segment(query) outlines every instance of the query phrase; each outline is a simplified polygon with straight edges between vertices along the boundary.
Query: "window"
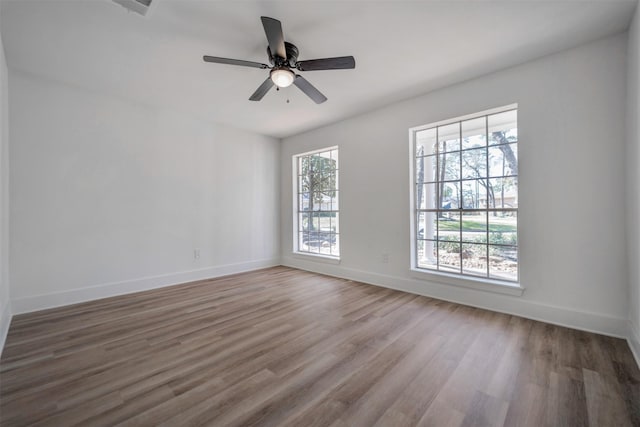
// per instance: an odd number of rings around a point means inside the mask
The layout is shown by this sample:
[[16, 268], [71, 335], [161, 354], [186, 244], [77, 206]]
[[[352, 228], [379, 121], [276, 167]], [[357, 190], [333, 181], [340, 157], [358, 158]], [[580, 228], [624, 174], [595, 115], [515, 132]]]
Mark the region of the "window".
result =
[[413, 268], [518, 283], [518, 238], [517, 227], [518, 205], [518, 151], [517, 110], [513, 107], [487, 112], [412, 129], [413, 209], [412, 231], [413, 237]]
[[328, 257], [339, 258], [339, 241], [338, 166], [338, 147], [333, 147], [317, 151], [294, 156], [294, 164], [296, 191], [297, 196], [294, 205], [296, 216], [294, 235], [294, 252], [314, 254]]

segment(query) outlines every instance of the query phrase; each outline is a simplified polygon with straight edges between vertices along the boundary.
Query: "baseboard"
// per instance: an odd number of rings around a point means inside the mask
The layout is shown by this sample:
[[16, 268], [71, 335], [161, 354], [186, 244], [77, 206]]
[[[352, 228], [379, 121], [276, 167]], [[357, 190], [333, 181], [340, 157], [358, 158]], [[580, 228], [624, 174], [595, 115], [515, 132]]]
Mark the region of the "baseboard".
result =
[[282, 264], [287, 266], [393, 289], [485, 309], [576, 329], [621, 338], [627, 338], [627, 323], [626, 319], [545, 304], [525, 299], [521, 297], [505, 295], [459, 287], [423, 280], [385, 275], [345, 267], [341, 265], [332, 265], [322, 264], [290, 257], [283, 257]]
[[640, 328], [636, 325], [629, 319], [628, 326], [628, 334], [627, 341], [632, 353], [639, 368], [640, 368]]
[[12, 299], [13, 314], [20, 314], [104, 298], [148, 290], [199, 280], [212, 278], [264, 268], [280, 265], [280, 258], [273, 258], [219, 266], [214, 266], [200, 269], [134, 279], [124, 281], [108, 283], [89, 287], [27, 297]]
[[12, 317], [12, 309], [11, 305], [8, 300], [3, 307], [0, 307], [0, 357], [1, 357], [4, 347], [9, 329]]

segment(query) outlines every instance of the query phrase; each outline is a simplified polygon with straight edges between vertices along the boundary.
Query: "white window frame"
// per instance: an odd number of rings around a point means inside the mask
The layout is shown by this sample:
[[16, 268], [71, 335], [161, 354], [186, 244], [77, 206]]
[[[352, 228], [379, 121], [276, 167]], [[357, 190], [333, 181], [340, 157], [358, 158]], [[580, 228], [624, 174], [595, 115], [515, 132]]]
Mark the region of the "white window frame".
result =
[[[416, 156], [416, 134], [421, 131], [488, 116], [490, 115], [518, 109], [517, 103], [509, 105], [424, 125], [409, 129], [410, 159], [410, 225], [411, 247], [411, 271], [414, 278], [424, 279], [436, 282], [514, 295], [521, 295], [524, 290], [520, 283], [521, 263], [520, 253], [518, 253], [518, 275], [516, 281], [505, 280], [475, 275], [464, 274], [462, 268], [460, 272], [447, 272], [418, 266], [418, 210], [416, 206], [417, 189]], [[518, 239], [517, 247], [520, 252], [520, 243]], [[518, 224], [516, 232], [519, 237]], [[512, 209], [517, 213], [519, 208]], [[489, 210], [487, 205], [487, 216]]]
[[304, 157], [335, 150], [339, 152], [339, 146], [332, 146], [324, 148], [296, 154], [292, 156], [292, 189], [293, 201], [292, 205], [293, 209], [292, 213], [293, 221], [293, 254], [297, 256], [299, 255], [306, 258], [315, 259], [322, 262], [339, 263], [340, 259], [340, 239], [339, 216], [339, 156], [336, 160], [335, 171], [336, 175], [335, 182], [335, 201], [338, 209], [334, 209], [333, 202], [330, 210], [321, 209], [314, 212], [326, 212], [335, 213], [335, 219], [331, 218], [333, 232], [329, 234], [335, 234], [337, 250], [337, 254], [331, 254], [309, 251], [300, 247], [300, 238], [301, 228], [299, 222], [299, 215], [305, 212], [300, 206], [301, 196], [299, 178], [300, 174], [299, 167], [299, 159]]

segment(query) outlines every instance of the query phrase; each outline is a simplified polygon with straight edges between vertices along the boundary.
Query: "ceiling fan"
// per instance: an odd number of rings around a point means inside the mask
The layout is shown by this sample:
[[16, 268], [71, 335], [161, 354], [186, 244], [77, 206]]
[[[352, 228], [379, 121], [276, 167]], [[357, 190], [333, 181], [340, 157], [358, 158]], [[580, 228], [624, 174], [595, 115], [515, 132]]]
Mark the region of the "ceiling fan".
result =
[[267, 50], [269, 61], [272, 65], [249, 61], [217, 57], [205, 55], [203, 59], [207, 62], [236, 65], [264, 69], [270, 69], [269, 77], [265, 80], [251, 96], [249, 100], [259, 102], [274, 85], [280, 88], [289, 87], [292, 83], [319, 105], [328, 99], [302, 76], [295, 73], [292, 69], [296, 69], [300, 71], [330, 70], [339, 69], [355, 69], [355, 60], [353, 56], [349, 56], [297, 61], [299, 50], [294, 44], [285, 41], [280, 20], [262, 16], [261, 19], [268, 42]]

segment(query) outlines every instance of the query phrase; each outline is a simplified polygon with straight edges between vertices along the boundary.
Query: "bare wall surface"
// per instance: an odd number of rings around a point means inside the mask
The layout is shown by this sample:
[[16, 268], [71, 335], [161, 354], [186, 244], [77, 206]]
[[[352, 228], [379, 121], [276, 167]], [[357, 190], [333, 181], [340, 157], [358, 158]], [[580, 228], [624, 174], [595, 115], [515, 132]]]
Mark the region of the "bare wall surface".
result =
[[[619, 336], [626, 336], [627, 267], [624, 229], [625, 85], [626, 34], [622, 34], [443, 89], [319, 129], [285, 139], [282, 146], [281, 211], [281, 236], [283, 259], [286, 264], [511, 313]], [[521, 284], [527, 289], [522, 297], [499, 295], [416, 279], [410, 270], [409, 189], [409, 128], [513, 103], [519, 104], [520, 196], [519, 200]], [[333, 265], [292, 256], [291, 155], [333, 145], [340, 148], [341, 263]], [[384, 264], [382, 254], [390, 254]]]
[[11, 168], [10, 206], [11, 216], [11, 289], [16, 313], [26, 311], [271, 265], [279, 264], [279, 141], [273, 138], [203, 122], [168, 110], [155, 109], [10, 70]]
[[9, 280], [9, 256], [8, 247], [9, 233], [8, 229], [9, 219], [9, 212], [8, 201], [9, 187], [8, 116], [8, 73], [4, 53], [4, 48], [0, 37], [0, 354], [1, 354], [11, 318], [12, 307], [10, 303]]
[[637, 7], [629, 32], [627, 55], [628, 66], [627, 71], [627, 157], [626, 169], [627, 175], [626, 181], [627, 185], [627, 219], [626, 223], [627, 231], [627, 237], [629, 277], [629, 341], [639, 364], [640, 364], [640, 251], [639, 247], [640, 237], [640, 229], [638, 223], [640, 216], [640, 176], [638, 169], [640, 162], [640, 134], [638, 124], [640, 117], [639, 102], [640, 94], [640, 10]]

